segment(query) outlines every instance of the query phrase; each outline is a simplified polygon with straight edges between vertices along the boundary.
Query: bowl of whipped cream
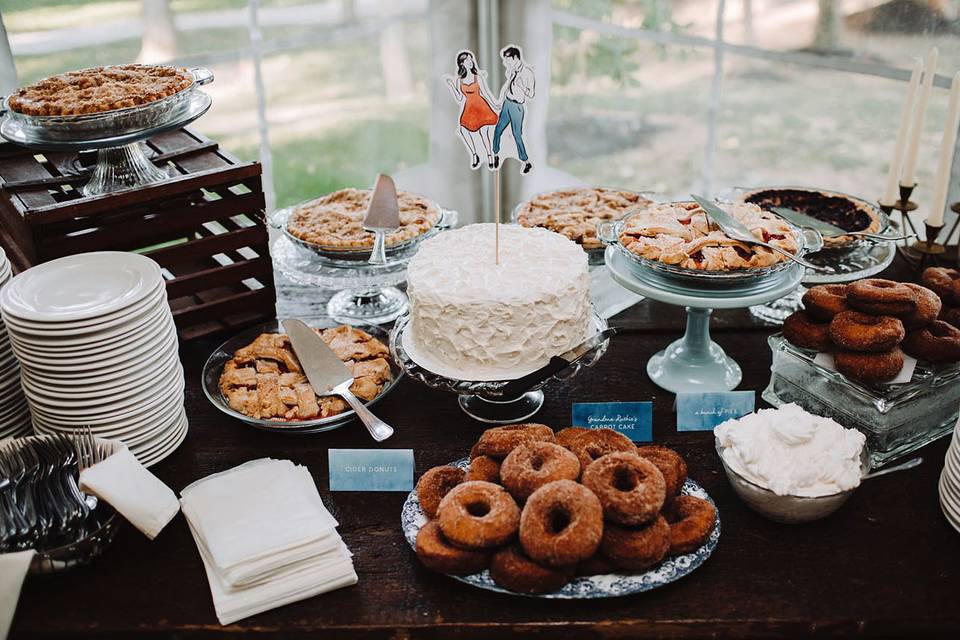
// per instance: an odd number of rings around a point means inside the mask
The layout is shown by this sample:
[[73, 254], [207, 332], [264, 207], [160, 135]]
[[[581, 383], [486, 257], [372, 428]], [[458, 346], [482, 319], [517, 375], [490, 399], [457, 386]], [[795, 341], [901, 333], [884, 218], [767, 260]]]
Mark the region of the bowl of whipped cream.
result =
[[798, 405], [790, 403], [775, 409], [762, 409], [754, 413], [722, 423], [714, 429], [716, 448], [727, 476], [736, 493], [749, 507], [772, 520], [784, 523], [802, 523], [824, 518], [840, 508], [852, 494], [871, 467], [864, 434], [854, 429], [848, 429], [831, 419], [811, 414]]

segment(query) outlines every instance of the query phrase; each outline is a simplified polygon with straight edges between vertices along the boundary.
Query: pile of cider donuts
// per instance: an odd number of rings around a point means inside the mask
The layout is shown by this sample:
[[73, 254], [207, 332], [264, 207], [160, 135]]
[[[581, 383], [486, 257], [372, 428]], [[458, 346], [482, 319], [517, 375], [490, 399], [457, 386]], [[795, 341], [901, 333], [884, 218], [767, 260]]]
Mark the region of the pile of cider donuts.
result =
[[898, 375], [904, 364], [904, 353], [930, 363], [950, 363], [960, 361], [960, 329], [939, 318], [945, 307], [940, 295], [935, 290], [913, 283], [904, 283], [871, 277], [848, 284], [819, 285], [809, 289], [803, 297], [804, 310], [795, 313], [784, 320], [783, 333], [786, 339], [799, 347], [833, 354], [836, 369], [848, 378], [867, 383], [889, 382]]
[[487, 429], [471, 450], [468, 470], [447, 465], [431, 468], [420, 477], [416, 489], [422, 510], [430, 519], [418, 533], [415, 553], [427, 568], [451, 575], [471, 575], [489, 568], [492, 579], [506, 590], [531, 594], [557, 591], [577, 576], [644, 571], [660, 563], [666, 556], [690, 553], [704, 544], [715, 526], [716, 512], [711, 502], [680, 493], [688, 475], [685, 460], [673, 450], [659, 446], [636, 446], [626, 436], [610, 429], [567, 428], [555, 433], [549, 426], [531, 423]]

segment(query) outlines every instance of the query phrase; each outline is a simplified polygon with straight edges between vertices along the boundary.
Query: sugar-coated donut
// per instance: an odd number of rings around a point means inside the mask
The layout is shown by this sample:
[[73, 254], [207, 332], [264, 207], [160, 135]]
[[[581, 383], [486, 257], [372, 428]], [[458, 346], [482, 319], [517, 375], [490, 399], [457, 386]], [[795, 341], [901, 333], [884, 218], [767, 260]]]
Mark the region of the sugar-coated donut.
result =
[[657, 515], [653, 521], [641, 527], [625, 527], [607, 523], [600, 548], [602, 553], [619, 567], [631, 571], [643, 571], [659, 563], [669, 552], [671, 545], [670, 527], [662, 515]]
[[674, 450], [664, 446], [656, 445], [637, 446], [637, 454], [653, 463], [661, 471], [666, 483], [666, 494], [668, 498], [679, 494], [687, 479], [687, 466], [685, 460]]
[[554, 438], [553, 430], [546, 425], [534, 423], [509, 425], [487, 429], [481, 436], [477, 444], [477, 454], [487, 455], [495, 457], [503, 457], [507, 455], [517, 446], [531, 442], [542, 441], [552, 442]]
[[857, 281], [847, 285], [847, 297], [848, 305], [854, 310], [870, 314], [884, 316], [904, 317], [913, 313], [916, 306], [916, 295], [914, 291], [902, 283], [879, 278], [870, 278]]
[[482, 571], [489, 565], [490, 557], [488, 552], [462, 549], [451, 545], [442, 535], [439, 524], [436, 520], [431, 520], [420, 529], [416, 541], [416, 554], [424, 565], [433, 570], [448, 574], [461, 576], [474, 574]]
[[894, 379], [904, 366], [904, 355], [901, 348], [897, 347], [887, 352], [871, 353], [839, 350], [834, 353], [834, 361], [836, 370], [851, 379], [869, 383], [884, 382]]
[[536, 442], [517, 446], [504, 460], [500, 469], [500, 475], [503, 485], [517, 501], [523, 502], [536, 490], [547, 483], [557, 480], [576, 480], [580, 475], [580, 464], [576, 455], [559, 445], [549, 442]]
[[782, 327], [783, 335], [790, 343], [802, 348], [814, 350], [820, 352], [832, 351], [833, 345], [830, 335], [830, 322], [815, 322], [806, 311], [796, 311], [785, 319]]
[[555, 433], [555, 439], [556, 443], [568, 449], [570, 449], [574, 442], [583, 434], [591, 432], [591, 429], [580, 427], [567, 427]]
[[833, 342], [843, 349], [851, 351], [868, 352], [887, 352], [897, 346], [905, 336], [905, 329], [900, 319], [889, 316], [877, 316], [855, 311], [847, 311], [836, 315], [830, 324], [830, 335]]
[[444, 537], [456, 546], [468, 549], [488, 549], [506, 544], [514, 537], [518, 529], [520, 518], [520, 511], [514, 500], [506, 490], [496, 484], [480, 481], [469, 481], [458, 485], [445, 495], [441, 501], [438, 511], [438, 521]]
[[603, 515], [610, 522], [631, 526], [641, 525], [655, 518], [659, 513], [666, 498], [666, 484], [663, 474], [652, 462], [641, 457], [635, 453], [615, 452], [598, 458], [583, 472], [582, 484], [597, 496], [603, 509]]
[[576, 568], [576, 575], [583, 576], [603, 575], [616, 573], [619, 568], [617, 564], [602, 554], [599, 550], [596, 554], [578, 564]]
[[912, 283], [903, 283], [915, 292], [917, 297], [917, 306], [913, 313], [901, 319], [906, 329], [914, 329], [928, 325], [936, 320], [942, 308], [942, 303], [940, 297], [933, 291], [923, 286]]
[[802, 303], [809, 317], [820, 322], [828, 322], [838, 313], [849, 310], [847, 299], [847, 284], [826, 284], [812, 287], [802, 296]]
[[574, 569], [570, 567], [548, 567], [531, 560], [515, 544], [497, 551], [493, 556], [490, 567], [490, 574], [495, 583], [504, 588], [519, 593], [537, 594], [552, 592], [560, 589], [568, 583], [574, 577]]
[[581, 433], [567, 448], [573, 452], [579, 459], [581, 467], [581, 474], [595, 460], [607, 454], [618, 451], [635, 452], [636, 447], [631, 440], [619, 432], [606, 428], [590, 429], [585, 433]]
[[944, 304], [953, 305], [960, 305], [960, 271], [951, 268], [939, 267], [927, 267], [922, 274], [921, 280], [924, 284], [935, 292], [942, 300]]
[[682, 495], [674, 498], [665, 505], [663, 514], [669, 524], [670, 534], [670, 553], [674, 555], [690, 553], [706, 543], [715, 525], [717, 516], [715, 507], [708, 501], [692, 496]]
[[600, 543], [604, 528], [602, 507], [597, 497], [586, 487], [571, 480], [558, 480], [542, 486], [530, 496], [525, 505], [520, 520], [519, 539], [525, 553], [533, 560], [552, 566], [573, 565], [592, 556]]
[[436, 518], [439, 505], [443, 497], [454, 487], [463, 482], [466, 474], [462, 469], [456, 467], [444, 465], [431, 468], [422, 475], [416, 486], [417, 495], [422, 509], [429, 518]]
[[901, 346], [904, 352], [918, 359], [933, 363], [946, 363], [960, 361], [960, 329], [942, 321], [936, 321], [931, 324], [908, 333]]
[[481, 455], [472, 459], [466, 474], [465, 481], [479, 480], [499, 484], [501, 463], [489, 456]]

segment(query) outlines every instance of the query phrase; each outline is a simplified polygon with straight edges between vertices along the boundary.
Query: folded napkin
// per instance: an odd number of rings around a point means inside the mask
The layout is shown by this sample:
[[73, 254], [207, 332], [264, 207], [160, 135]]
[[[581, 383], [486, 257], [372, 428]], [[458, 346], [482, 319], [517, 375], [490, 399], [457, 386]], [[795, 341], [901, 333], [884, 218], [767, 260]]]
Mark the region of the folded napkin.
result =
[[16, 608], [22, 584], [26, 575], [35, 552], [30, 550], [11, 553], [0, 554], [0, 640], [7, 638]]
[[122, 446], [106, 459], [80, 472], [79, 486], [82, 491], [94, 495], [108, 503], [149, 538], [154, 539], [179, 510], [180, 505], [173, 491], [143, 466], [126, 447]]
[[181, 491], [181, 505], [205, 567], [218, 619], [225, 624], [286, 604], [358, 582], [350, 553], [336, 532], [337, 522], [326, 509], [308, 470], [287, 460], [259, 459], [195, 482]]

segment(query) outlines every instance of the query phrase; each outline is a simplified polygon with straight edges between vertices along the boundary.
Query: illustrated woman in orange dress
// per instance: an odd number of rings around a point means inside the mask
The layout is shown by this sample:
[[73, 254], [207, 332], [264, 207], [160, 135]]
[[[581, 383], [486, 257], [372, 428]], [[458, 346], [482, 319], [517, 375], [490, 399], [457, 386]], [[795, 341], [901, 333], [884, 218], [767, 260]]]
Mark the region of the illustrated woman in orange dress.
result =
[[446, 81], [455, 98], [461, 106], [458, 128], [458, 132], [472, 158], [471, 169], [477, 169], [480, 165], [480, 149], [486, 153], [488, 169], [493, 169], [492, 138], [493, 127], [497, 124], [499, 116], [491, 105], [495, 103], [486, 84], [486, 73], [477, 69], [475, 57], [472, 52], [465, 50], [458, 53], [456, 60], [457, 68], [457, 78], [447, 76]]

